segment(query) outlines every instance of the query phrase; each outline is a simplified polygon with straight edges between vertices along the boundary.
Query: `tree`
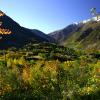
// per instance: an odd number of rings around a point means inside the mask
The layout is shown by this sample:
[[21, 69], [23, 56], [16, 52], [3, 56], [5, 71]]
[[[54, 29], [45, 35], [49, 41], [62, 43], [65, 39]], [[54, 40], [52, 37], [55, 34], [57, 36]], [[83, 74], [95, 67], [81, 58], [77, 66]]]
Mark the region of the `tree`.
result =
[[90, 11], [93, 16], [96, 16], [97, 20], [98, 20], [99, 15], [96, 10], [96, 8], [91, 8]]
[[96, 8], [91, 8], [90, 11], [92, 15], [96, 15]]

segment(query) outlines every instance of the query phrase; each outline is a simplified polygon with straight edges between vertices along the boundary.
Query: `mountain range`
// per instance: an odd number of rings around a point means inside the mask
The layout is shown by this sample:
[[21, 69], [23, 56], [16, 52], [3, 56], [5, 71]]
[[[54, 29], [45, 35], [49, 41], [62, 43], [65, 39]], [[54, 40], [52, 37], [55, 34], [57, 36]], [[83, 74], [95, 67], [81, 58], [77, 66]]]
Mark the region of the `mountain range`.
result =
[[98, 19], [95, 17], [92, 18], [87, 20], [81, 21], [83, 22], [76, 23], [69, 25], [66, 27], [60, 30], [52, 32], [53, 33], [49, 33], [49, 36], [53, 37], [57, 42], [58, 44], [66, 46], [73, 47], [88, 49], [93, 49], [100, 50], [100, 19], [96, 20]]
[[40, 31], [35, 29], [31, 29], [25, 28], [21, 26], [8, 16], [4, 13], [1, 11], [0, 12], [0, 48], [4, 48], [13, 47], [11, 46], [16, 47], [20, 47], [32, 41], [33, 43], [44, 42], [54, 42], [54, 39], [44, 33]]
[[98, 20], [94, 17], [90, 19], [88, 19], [78, 23], [71, 24], [60, 30], [55, 31], [48, 34], [46, 34], [40, 31], [41, 30], [33, 29], [29, 29], [21, 26], [16, 22], [4, 13], [1, 10], [0, 12], [0, 48], [18, 47], [20, 47], [30, 42], [35, 43], [45, 42], [49, 42], [58, 43], [56, 44], [70, 47], [82, 48], [91, 49], [91, 48], [96, 49], [100, 49], [100, 19]]

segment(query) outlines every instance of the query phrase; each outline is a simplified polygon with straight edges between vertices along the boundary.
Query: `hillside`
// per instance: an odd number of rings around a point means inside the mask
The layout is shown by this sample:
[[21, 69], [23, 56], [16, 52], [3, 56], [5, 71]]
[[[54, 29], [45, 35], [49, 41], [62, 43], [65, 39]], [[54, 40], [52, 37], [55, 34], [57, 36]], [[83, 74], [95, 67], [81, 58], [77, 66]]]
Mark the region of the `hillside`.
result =
[[55, 31], [51, 33], [49, 33], [49, 37], [50, 36], [55, 39], [58, 43], [58, 44], [62, 44], [62, 43], [66, 38], [67, 36], [68, 38], [71, 33], [76, 31], [77, 29], [77, 25], [76, 24], [72, 24], [68, 26], [63, 29]]
[[1, 11], [0, 12], [0, 48], [6, 48], [14, 46], [15, 47], [20, 47], [27, 43], [31, 42], [32, 41], [33, 43], [36, 42], [34, 43], [39, 42], [45, 42], [43, 41], [48, 42], [54, 42], [54, 39], [50, 37], [44, 33], [38, 30], [27, 29], [27, 28], [22, 27], [12, 19], [6, 15], [6, 14]]
[[69, 38], [64, 41], [64, 45], [66, 46], [68, 46], [66, 45], [75, 46], [79, 48], [93, 49], [97, 49], [98, 50], [99, 49], [100, 51], [100, 44], [99, 46], [100, 42], [100, 22], [91, 21], [85, 24], [81, 27], [80, 28], [79, 30], [73, 33], [72, 34]]
[[[53, 37], [57, 40], [59, 44], [66, 46], [73, 47], [84, 48], [89, 49], [87, 48], [100, 49], [100, 44], [99, 46], [100, 42], [100, 21], [90, 20], [86, 21], [84, 21], [79, 23], [75, 25], [74, 24], [75, 27], [72, 26], [74, 25], [69, 25], [69, 26], [63, 29], [62, 30], [51, 33], [49, 35]], [[71, 28], [69, 27], [70, 26], [71, 26]]]
[[75, 50], [72, 48], [65, 47], [57, 45], [53, 43], [45, 43], [31, 44], [31, 43], [26, 45], [22, 48], [18, 49], [13, 48], [8, 50], [0, 50], [0, 72], [1, 70], [0, 77], [0, 100], [99, 100], [100, 96], [100, 53], [96, 52], [91, 53], [80, 50]]

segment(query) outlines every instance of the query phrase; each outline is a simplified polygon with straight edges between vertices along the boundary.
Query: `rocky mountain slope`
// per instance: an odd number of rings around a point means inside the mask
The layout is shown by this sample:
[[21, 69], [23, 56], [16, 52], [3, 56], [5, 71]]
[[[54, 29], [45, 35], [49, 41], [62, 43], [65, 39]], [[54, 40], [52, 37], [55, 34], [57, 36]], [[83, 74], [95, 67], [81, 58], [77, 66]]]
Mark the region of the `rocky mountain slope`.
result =
[[69, 36], [71, 33], [76, 31], [78, 27], [77, 26], [76, 24], [72, 24], [60, 30], [55, 31], [51, 33], [49, 33], [49, 37], [50, 36], [55, 39], [58, 43], [58, 44], [62, 44], [64, 40], [68, 37], [69, 37]]
[[81, 26], [79, 30], [73, 33], [72, 34], [69, 38], [64, 41], [64, 45], [69, 45], [73, 47], [74, 46], [79, 48], [94, 49], [99, 49], [100, 51], [100, 22], [93, 21], [89, 21], [91, 22], [85, 23], [82, 27]]
[[100, 49], [100, 20], [96, 20], [95, 16], [94, 18], [82, 21], [82, 22], [75, 24], [70, 25], [67, 27], [61, 30], [57, 31], [54, 32], [49, 34], [51, 36], [57, 40], [59, 44], [66, 46], [73, 47], [83, 48], [88, 49]]

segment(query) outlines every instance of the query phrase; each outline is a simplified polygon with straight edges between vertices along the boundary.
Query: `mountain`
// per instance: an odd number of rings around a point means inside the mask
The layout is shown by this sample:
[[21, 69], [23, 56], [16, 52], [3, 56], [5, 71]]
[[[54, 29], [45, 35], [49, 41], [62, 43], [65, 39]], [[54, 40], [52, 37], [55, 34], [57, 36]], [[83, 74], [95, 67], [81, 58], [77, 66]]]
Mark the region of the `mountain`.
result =
[[1, 48], [16, 47], [21, 47], [26, 44], [31, 42], [34, 43], [51, 42], [55, 42], [59, 44], [60, 45], [68, 46], [69, 47], [86, 48], [91, 48], [100, 49], [100, 18], [98, 20], [97, 17], [94, 17], [90, 19], [84, 20], [82, 22], [76, 23], [69, 25], [66, 27], [60, 30], [58, 30], [47, 35], [44, 33], [36, 29], [31, 29], [25, 28], [21, 26], [16, 22], [4, 13], [1, 10], [0, 13], [0, 50]]
[[62, 44], [64, 40], [68, 37], [69, 37], [69, 36], [71, 33], [76, 31], [78, 27], [77, 28], [77, 24], [72, 24], [60, 30], [52, 32], [53, 33], [49, 33], [49, 37], [50, 36], [55, 39], [58, 43], [58, 44]]
[[95, 49], [99, 50], [98, 49], [100, 50], [100, 19], [97, 20], [96, 17], [94, 17], [91, 19], [85, 20], [81, 22], [74, 24], [72, 24], [61, 30], [50, 33], [49, 36], [50, 36], [56, 39], [59, 44], [62, 45], [72, 47], [74, 47], [88, 49]]
[[0, 12], [0, 48], [6, 48], [14, 46], [15, 47], [20, 47], [27, 43], [28, 43], [32, 41], [33, 43], [36, 42], [34, 43], [39, 42], [54, 42], [54, 39], [42, 32], [38, 30], [35, 29], [31, 30], [33, 29], [28, 29], [21, 26], [19, 24], [9, 17], [4, 13], [1, 11]]
[[72, 47], [74, 47], [72, 46], [80, 48], [91, 49], [100, 50], [100, 44], [99, 46], [100, 42], [100, 22], [92, 21], [86, 23], [81, 27], [79, 27], [81, 28], [77, 31], [73, 33], [72, 34], [69, 38], [68, 36], [68, 39], [65, 40], [64, 43], [65, 46], [69, 46], [68, 45]]

